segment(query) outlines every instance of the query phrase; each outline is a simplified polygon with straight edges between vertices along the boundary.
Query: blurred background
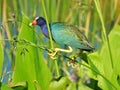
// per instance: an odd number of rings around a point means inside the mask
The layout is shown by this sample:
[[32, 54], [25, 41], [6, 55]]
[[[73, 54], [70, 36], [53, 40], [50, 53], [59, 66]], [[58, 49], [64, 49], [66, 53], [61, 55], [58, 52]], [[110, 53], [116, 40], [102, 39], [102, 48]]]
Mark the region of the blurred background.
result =
[[[5, 83], [9, 83], [8, 82], [12, 76], [12, 72], [15, 64], [15, 51], [14, 49], [15, 43], [12, 42], [12, 40], [15, 40], [18, 35], [20, 31], [21, 26], [24, 22], [22, 21], [23, 17], [22, 13], [24, 13], [31, 21], [37, 16], [41, 16], [45, 17], [42, 4], [42, 0], [0, 0], [0, 26], [0, 41], [2, 48], [3, 52], [0, 52], [0, 58], [1, 56], [3, 60], [0, 60], [0, 66], [2, 75], [4, 75], [4, 78], [2, 78], [1, 82]], [[64, 22], [77, 26], [88, 38], [91, 43], [95, 46], [96, 50], [96, 51], [100, 51], [101, 46], [103, 41], [102, 36], [103, 35], [101, 21], [98, 14], [94, 1], [95, 0], [44, 0], [44, 2], [48, 19], [49, 23], [54, 22]], [[120, 25], [120, 1], [118, 0], [99, 0], [100, 4], [100, 6], [103, 17], [106, 32], [107, 36], [116, 25]], [[41, 31], [38, 31], [40, 36], [40, 38], [44, 38], [43, 42], [41, 43], [44, 45], [46, 45], [46, 43], [49, 43], [40, 32]], [[39, 30], [38, 26], [37, 28], [36, 26], [36, 30]], [[46, 59], [46, 57], [48, 56], [44, 55]], [[2, 63], [3, 61], [3, 65]]]

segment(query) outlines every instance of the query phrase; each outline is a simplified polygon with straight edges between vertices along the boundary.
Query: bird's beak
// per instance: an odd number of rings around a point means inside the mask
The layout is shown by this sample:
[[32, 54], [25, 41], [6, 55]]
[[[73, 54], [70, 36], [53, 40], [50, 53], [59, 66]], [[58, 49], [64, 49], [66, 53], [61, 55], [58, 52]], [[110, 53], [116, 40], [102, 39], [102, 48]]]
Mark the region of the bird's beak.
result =
[[36, 20], [34, 20], [28, 25], [31, 26], [36, 25], [37, 24]]

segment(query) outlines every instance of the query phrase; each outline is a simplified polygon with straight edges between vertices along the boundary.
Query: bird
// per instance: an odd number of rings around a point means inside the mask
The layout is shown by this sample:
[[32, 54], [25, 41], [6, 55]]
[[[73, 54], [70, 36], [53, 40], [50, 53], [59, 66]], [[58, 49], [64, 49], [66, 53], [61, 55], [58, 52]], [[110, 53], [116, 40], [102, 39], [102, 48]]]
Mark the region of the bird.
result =
[[[73, 48], [79, 49], [85, 51], [92, 51], [94, 50], [94, 46], [89, 42], [87, 38], [76, 26], [68, 24], [64, 22], [54, 22], [49, 24], [51, 35], [53, 41], [62, 46], [67, 46], [68, 48], [69, 49], [55, 48], [54, 52], [55, 51], [54, 53], [49, 54], [53, 59], [55, 55], [59, 52], [64, 52], [69, 53], [73, 52]], [[45, 19], [46, 18], [44, 18], [40, 16], [41, 17], [37, 17], [28, 25], [32, 26], [37, 25], [41, 28], [42, 32], [43, 33], [45, 37], [50, 38], [48, 30], [47, 23]]]

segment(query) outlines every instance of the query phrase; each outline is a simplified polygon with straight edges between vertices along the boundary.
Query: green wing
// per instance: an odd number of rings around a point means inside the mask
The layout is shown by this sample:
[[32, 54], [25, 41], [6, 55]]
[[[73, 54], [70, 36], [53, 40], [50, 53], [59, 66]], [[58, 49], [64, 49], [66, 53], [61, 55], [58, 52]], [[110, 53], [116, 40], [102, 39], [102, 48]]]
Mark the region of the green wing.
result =
[[69, 25], [65, 23], [53, 23], [51, 26], [52, 30], [51, 28], [52, 32], [52, 35], [54, 40], [58, 43], [62, 45], [66, 45], [77, 48], [88, 50], [92, 50], [93, 49], [92, 45], [90, 45], [87, 39], [83, 33], [77, 28], [75, 26]]
[[82, 44], [91, 48], [91, 49], [95, 49], [94, 48], [90, 43], [87, 38], [84, 34], [83, 32], [82, 32], [76, 27], [72, 25], [68, 25], [71, 27], [71, 32], [75, 33], [73, 34], [76, 35], [79, 40], [81, 43]]

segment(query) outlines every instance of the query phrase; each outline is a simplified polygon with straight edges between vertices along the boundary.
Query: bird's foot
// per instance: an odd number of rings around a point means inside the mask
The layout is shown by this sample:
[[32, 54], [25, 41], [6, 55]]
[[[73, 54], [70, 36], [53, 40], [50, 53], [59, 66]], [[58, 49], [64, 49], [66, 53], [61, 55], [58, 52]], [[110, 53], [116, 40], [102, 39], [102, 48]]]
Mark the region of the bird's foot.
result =
[[54, 60], [55, 58], [56, 60], [56, 56], [58, 52], [57, 48], [54, 49], [56, 50], [50, 50], [48, 53], [48, 54], [50, 57], [50, 58]]
[[56, 59], [56, 57], [54, 56], [56, 56], [58, 52], [65, 52], [69, 53], [73, 51], [71, 47], [69, 45], [68, 47], [69, 49], [68, 50], [59, 48], [55, 48], [54, 50], [49, 50], [48, 56], [49, 55], [51, 59]]
[[72, 66], [72, 68], [78, 68], [80, 66], [76, 63], [75, 59], [78, 58], [74, 56], [74, 57], [69, 60], [68, 61], [68, 66]]
[[50, 58], [54, 60], [55, 58], [56, 60], [56, 58], [53, 52], [47, 54], [51, 57]]

